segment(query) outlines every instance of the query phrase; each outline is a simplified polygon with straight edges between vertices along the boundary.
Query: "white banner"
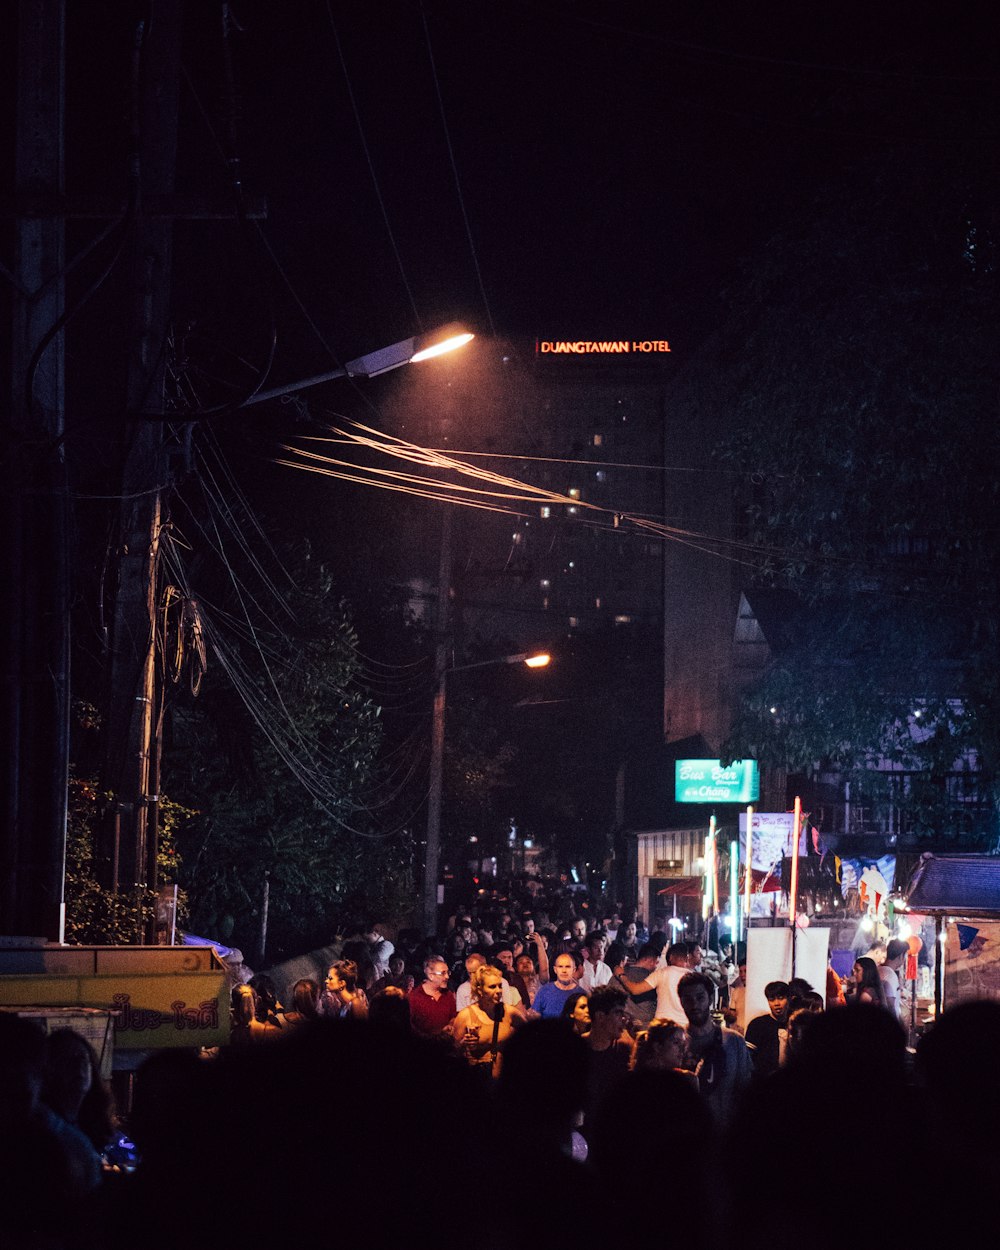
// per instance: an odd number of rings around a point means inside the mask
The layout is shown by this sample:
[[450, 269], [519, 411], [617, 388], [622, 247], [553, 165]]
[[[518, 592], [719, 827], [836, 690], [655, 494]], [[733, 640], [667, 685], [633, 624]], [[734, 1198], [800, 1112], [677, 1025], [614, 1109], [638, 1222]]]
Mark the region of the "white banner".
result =
[[[752, 866], [755, 871], [766, 872], [779, 869], [782, 856], [790, 856], [792, 852], [792, 842], [794, 822], [794, 813], [762, 813], [754, 812], [752, 826]], [[739, 824], [742, 862], [746, 863], [746, 813], [742, 812], [739, 818]], [[808, 853], [808, 821], [804, 820], [800, 836], [799, 854], [804, 855]]]
[[[787, 927], [775, 928], [749, 928], [747, 935], [747, 976], [746, 1021], [769, 1011], [763, 988], [773, 980], [788, 981], [792, 976], [792, 962], [791, 929]], [[795, 976], [805, 979], [825, 999], [829, 929], [811, 926], [796, 930], [795, 959]]]

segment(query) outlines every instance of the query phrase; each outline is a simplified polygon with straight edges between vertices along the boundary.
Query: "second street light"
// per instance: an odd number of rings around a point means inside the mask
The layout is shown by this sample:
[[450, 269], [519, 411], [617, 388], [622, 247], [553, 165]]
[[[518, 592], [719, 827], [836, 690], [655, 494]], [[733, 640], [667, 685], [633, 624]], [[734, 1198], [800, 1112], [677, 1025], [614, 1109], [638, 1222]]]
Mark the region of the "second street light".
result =
[[447, 685], [448, 675], [473, 669], [503, 664], [522, 664], [533, 669], [547, 666], [552, 658], [546, 653], [520, 653], [475, 663], [448, 668], [439, 660], [436, 672], [436, 683], [432, 722], [431, 749], [423, 901], [425, 935], [433, 935], [437, 929], [438, 887], [441, 833], [441, 808]]

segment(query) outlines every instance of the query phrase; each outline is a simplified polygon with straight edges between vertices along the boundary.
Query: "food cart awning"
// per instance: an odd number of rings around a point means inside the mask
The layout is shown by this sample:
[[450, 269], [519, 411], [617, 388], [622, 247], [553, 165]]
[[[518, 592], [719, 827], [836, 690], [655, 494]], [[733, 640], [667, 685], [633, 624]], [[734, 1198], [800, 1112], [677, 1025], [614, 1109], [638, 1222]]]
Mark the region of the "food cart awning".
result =
[[704, 877], [688, 877], [676, 880], [667, 886], [657, 891], [658, 896], [689, 897], [700, 897], [704, 888]]
[[946, 914], [963, 916], [1000, 917], [1000, 857], [969, 855], [943, 856], [924, 853], [905, 891], [907, 909], [923, 914]]
[[[657, 891], [658, 896], [691, 897], [700, 897], [704, 889], [704, 876], [680, 878]], [[754, 893], [778, 892], [781, 888], [780, 875], [754, 869], [752, 873], [752, 889]], [[719, 881], [720, 898], [728, 897], [728, 881]]]

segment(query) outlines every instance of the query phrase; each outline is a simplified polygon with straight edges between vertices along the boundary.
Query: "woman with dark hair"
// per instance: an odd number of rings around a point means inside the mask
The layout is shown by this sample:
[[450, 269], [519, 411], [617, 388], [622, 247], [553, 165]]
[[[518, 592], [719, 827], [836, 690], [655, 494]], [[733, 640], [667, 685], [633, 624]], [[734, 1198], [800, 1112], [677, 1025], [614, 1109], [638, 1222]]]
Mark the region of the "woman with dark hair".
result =
[[408, 998], [402, 989], [390, 985], [373, 996], [370, 1001], [368, 1018], [371, 1025], [390, 1029], [409, 1036], [411, 1031], [411, 1018]]
[[330, 966], [326, 982], [326, 998], [327, 1014], [336, 1018], [367, 1019], [368, 1013], [368, 999], [359, 982], [358, 966], [353, 960], [341, 959]]
[[312, 979], [304, 978], [297, 981], [292, 988], [292, 1007], [284, 1012], [284, 1018], [286, 1025], [294, 1028], [306, 1022], [318, 1019], [320, 1014], [319, 1009], [320, 992], [318, 983]]
[[578, 1035], [583, 1036], [589, 1031], [591, 1023], [587, 993], [581, 990], [572, 992], [567, 996], [562, 1009], [562, 1018], [567, 1019], [571, 1024]]
[[467, 944], [461, 932], [457, 929], [449, 933], [445, 941], [444, 958], [449, 967], [449, 986], [453, 991], [464, 977], [464, 960], [469, 951]]
[[255, 974], [248, 983], [256, 994], [255, 1013], [257, 1021], [269, 1030], [282, 1029], [284, 1022], [284, 1009], [278, 999], [276, 986], [272, 978], [265, 974]]
[[670, 1071], [682, 1076], [698, 1090], [698, 1078], [687, 1066], [690, 1059], [686, 1029], [678, 1023], [665, 1019], [654, 1019], [648, 1029], [638, 1034], [633, 1070], [654, 1071]]
[[109, 1088], [102, 1079], [97, 1059], [92, 1046], [84, 1037], [70, 1029], [57, 1029], [47, 1036], [42, 1101], [64, 1121], [79, 1130], [99, 1156], [112, 1143], [115, 1131], [113, 1099]]
[[855, 961], [853, 969], [854, 977], [853, 1003], [873, 1004], [885, 1007], [886, 1002], [881, 980], [876, 963], [868, 957], [860, 957]]
[[[617, 962], [622, 962], [625, 957], [633, 961], [638, 957], [639, 945], [637, 939], [637, 925], [633, 920], [619, 926], [616, 936], [616, 944], [620, 944], [623, 948], [623, 953]], [[610, 950], [607, 962], [611, 963]]]

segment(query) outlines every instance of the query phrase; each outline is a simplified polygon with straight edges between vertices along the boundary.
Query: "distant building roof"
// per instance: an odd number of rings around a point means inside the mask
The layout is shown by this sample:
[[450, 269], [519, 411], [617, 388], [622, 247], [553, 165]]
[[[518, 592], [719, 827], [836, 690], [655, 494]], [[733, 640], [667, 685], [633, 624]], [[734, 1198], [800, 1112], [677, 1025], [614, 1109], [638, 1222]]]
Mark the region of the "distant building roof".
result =
[[741, 593], [734, 638], [738, 667], [762, 668], [772, 656], [788, 650], [798, 637], [806, 618], [803, 604], [794, 593], [785, 589], [746, 589]]
[[909, 909], [923, 914], [942, 913], [973, 916], [1000, 915], [1000, 857], [971, 855], [941, 856], [925, 853], [913, 874], [906, 892]]

